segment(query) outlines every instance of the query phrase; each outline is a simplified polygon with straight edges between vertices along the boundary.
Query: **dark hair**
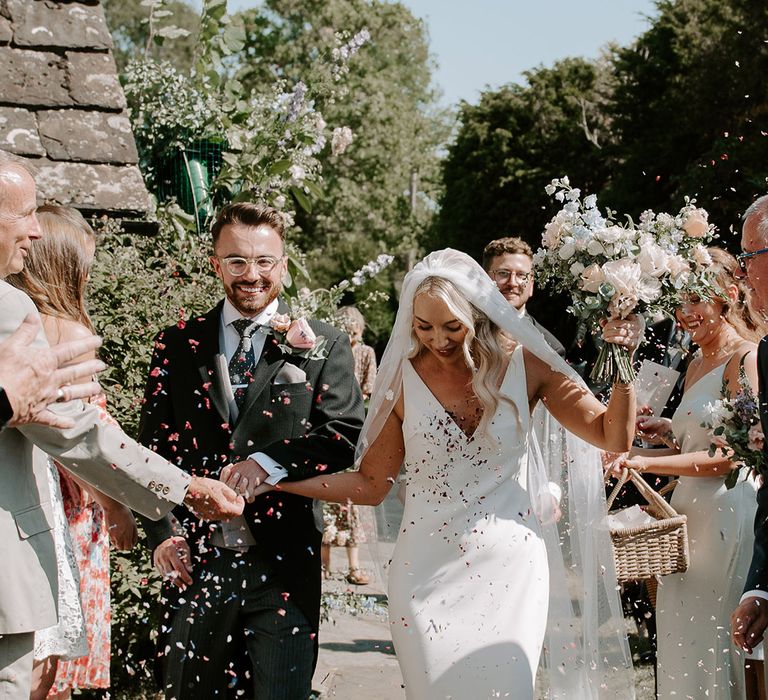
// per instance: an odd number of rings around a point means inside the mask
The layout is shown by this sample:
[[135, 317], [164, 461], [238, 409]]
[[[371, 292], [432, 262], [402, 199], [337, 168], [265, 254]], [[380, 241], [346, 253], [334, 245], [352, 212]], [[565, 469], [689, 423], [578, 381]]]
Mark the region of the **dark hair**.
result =
[[482, 257], [482, 266], [488, 272], [491, 260], [495, 257], [506, 254], [522, 254], [532, 259], [533, 257], [533, 252], [529, 244], [519, 237], [506, 237], [490, 241], [484, 249]]
[[215, 248], [223, 226], [239, 224], [251, 227], [266, 225], [272, 228], [278, 235], [284, 244], [285, 239], [284, 220], [282, 214], [277, 210], [263, 203], [240, 202], [229, 204], [221, 209], [211, 229], [213, 247]]

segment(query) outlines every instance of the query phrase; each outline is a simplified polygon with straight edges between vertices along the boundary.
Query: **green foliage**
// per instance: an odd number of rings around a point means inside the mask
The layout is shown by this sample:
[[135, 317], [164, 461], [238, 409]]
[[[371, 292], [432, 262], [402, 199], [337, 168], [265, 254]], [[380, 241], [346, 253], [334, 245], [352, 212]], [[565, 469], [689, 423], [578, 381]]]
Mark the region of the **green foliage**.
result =
[[[198, 13], [186, 3], [180, 0], [149, 0], [153, 5], [148, 5], [146, 0], [100, 0], [114, 41], [113, 53], [120, 72], [124, 71], [130, 60], [148, 52], [158, 62], [166, 61], [182, 72], [189, 70], [192, 65], [196, 47], [195, 38], [199, 30], [200, 19]], [[150, 15], [154, 21], [150, 26]]]
[[768, 69], [768, 6], [748, 0], [661, 0], [650, 28], [630, 47], [611, 47], [600, 60], [565, 59], [550, 69], [540, 67], [525, 74], [527, 85], [512, 84], [483, 94], [478, 105], [461, 104], [459, 129], [443, 166], [445, 189], [439, 216], [425, 240], [429, 248], [451, 243], [477, 256], [487, 241], [505, 235], [520, 235], [536, 246], [548, 217], [544, 188], [550, 178], [568, 175], [574, 185], [599, 194], [603, 204], [636, 217], [644, 210], [677, 211], [687, 196], [696, 198], [722, 231], [739, 227], [739, 216], [756, 195], [765, 192], [768, 156], [768, 87], [762, 78]]
[[522, 236], [536, 249], [547, 216], [542, 210], [551, 205], [544, 189], [553, 177], [566, 174], [585, 191], [598, 192], [605, 179], [606, 167], [601, 149], [607, 129], [599, 113], [606, 81], [606, 65], [582, 59], [565, 59], [551, 68], [539, 68], [525, 73], [529, 86], [512, 85], [483, 93], [478, 105], [461, 104], [459, 119], [461, 126], [443, 164], [445, 189], [434, 225], [426, 239], [428, 249], [450, 246], [462, 249], [479, 259], [484, 247], [490, 240], [506, 236]]
[[[240, 59], [239, 80], [259, 91], [277, 76], [292, 82], [302, 80], [309, 85], [328, 84], [337, 74], [317, 71], [317, 55], [334, 55], [340, 29], [353, 34], [366, 27], [372, 38], [346, 67], [342, 92], [323, 91], [315, 100], [329, 124], [350, 129], [353, 141], [343, 150], [331, 148], [318, 154], [323, 173], [322, 196], [313, 199], [311, 212], [297, 212], [301, 232], [297, 244], [308, 252], [308, 262], [318, 282], [329, 287], [384, 251], [397, 256], [397, 260], [380, 284], [388, 293], [420, 252], [416, 240], [432, 219], [439, 194], [439, 148], [450, 135], [448, 116], [436, 107], [437, 94], [431, 86], [432, 62], [429, 55], [426, 28], [402, 3], [372, 0], [267, 0], [260, 8], [242, 13], [248, 39]], [[392, 308], [379, 302], [366, 311], [370, 331], [383, 338], [392, 320]]]

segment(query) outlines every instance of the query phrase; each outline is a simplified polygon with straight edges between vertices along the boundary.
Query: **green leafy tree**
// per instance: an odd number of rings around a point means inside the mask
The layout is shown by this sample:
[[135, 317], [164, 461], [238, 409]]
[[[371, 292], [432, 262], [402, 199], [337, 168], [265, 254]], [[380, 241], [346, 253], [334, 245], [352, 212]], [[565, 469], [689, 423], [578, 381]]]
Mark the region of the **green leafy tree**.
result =
[[543, 189], [553, 177], [566, 174], [586, 192], [601, 187], [608, 173], [602, 149], [609, 136], [608, 125], [601, 114], [609, 77], [605, 61], [595, 62], [579, 59], [565, 59], [551, 68], [538, 68], [525, 73], [528, 85], [511, 84], [482, 94], [477, 106], [462, 101], [459, 113], [459, 127], [443, 165], [444, 190], [439, 213], [427, 238], [428, 247], [454, 246], [479, 258], [482, 250], [491, 239], [512, 235], [521, 236], [536, 248], [547, 216], [542, 209], [550, 203]]
[[645, 208], [676, 210], [686, 195], [697, 197], [723, 232], [732, 226], [738, 227], [739, 215], [755, 195], [765, 192], [766, 163], [768, 158], [768, 87], [762, 77], [768, 69], [768, 6], [746, 0], [664, 0], [658, 3], [659, 14], [649, 29], [631, 46], [616, 50], [613, 61], [616, 88], [607, 112], [615, 132], [611, 180], [606, 199], [615, 207], [634, 215]]
[[192, 65], [200, 23], [199, 13], [187, 3], [179, 0], [101, 0], [108, 26], [114, 41], [114, 54], [118, 69], [121, 73], [130, 61], [148, 54], [159, 61], [167, 61], [180, 71], [188, 70]]
[[343, 151], [338, 145], [344, 134], [336, 133], [337, 142], [320, 156], [323, 167], [322, 197], [314, 201], [311, 212], [298, 214], [302, 232], [298, 243], [307, 253], [314, 276], [325, 285], [334, 283], [383, 251], [402, 255], [400, 265], [392, 266], [392, 277], [401, 275], [405, 260], [414, 258], [417, 235], [430, 223], [439, 191], [439, 146], [448, 136], [448, 120], [436, 105], [437, 95], [431, 85], [432, 62], [429, 55], [426, 28], [402, 4], [370, 0], [266, 0], [262, 7], [242, 13], [247, 38], [238, 77], [243, 84], [258, 90], [278, 77], [293, 82], [302, 80], [310, 85], [327, 78], [315, 74], [311, 66], [319, 54], [333, 54], [337, 32], [347, 30], [351, 35], [366, 29], [372, 37], [348, 65], [344, 97], [319, 98], [317, 106], [329, 124], [348, 128], [353, 140]]

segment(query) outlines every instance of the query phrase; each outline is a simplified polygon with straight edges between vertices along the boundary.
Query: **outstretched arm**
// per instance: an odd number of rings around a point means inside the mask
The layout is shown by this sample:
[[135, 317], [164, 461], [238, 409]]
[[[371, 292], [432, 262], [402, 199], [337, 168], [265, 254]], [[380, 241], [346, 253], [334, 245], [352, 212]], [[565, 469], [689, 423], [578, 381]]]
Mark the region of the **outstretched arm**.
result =
[[[383, 501], [394, 483], [401, 466], [405, 452], [402, 428], [401, 412], [397, 406], [389, 416], [378, 437], [369, 448], [357, 471], [333, 474], [293, 482], [283, 481], [275, 489], [320, 500], [344, 503], [350, 501], [357, 504], [377, 505]], [[397, 405], [402, 406], [402, 396]]]

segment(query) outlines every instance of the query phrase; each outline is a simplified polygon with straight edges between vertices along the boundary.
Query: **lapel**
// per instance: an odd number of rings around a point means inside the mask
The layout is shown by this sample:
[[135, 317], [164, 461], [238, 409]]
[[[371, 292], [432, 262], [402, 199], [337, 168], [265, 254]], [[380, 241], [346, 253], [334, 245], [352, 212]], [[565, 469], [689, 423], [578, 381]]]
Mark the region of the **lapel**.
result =
[[[265, 341], [264, 348], [260, 357], [254, 368], [253, 378], [247, 390], [241, 413], [246, 416], [254, 404], [256, 404], [268, 390], [275, 376], [285, 361], [285, 357], [275, 341], [273, 335], [268, 335]], [[277, 314], [289, 314], [289, 308], [281, 297], [280, 297]]]
[[199, 372], [203, 382], [209, 386], [208, 393], [216, 410], [225, 422], [229, 421], [229, 406], [227, 395], [228, 378], [223, 378], [219, 359], [219, 340], [220, 318], [223, 305], [223, 300], [203, 317], [200, 329], [200, 337], [195, 339], [198, 343], [197, 347], [196, 360]]

